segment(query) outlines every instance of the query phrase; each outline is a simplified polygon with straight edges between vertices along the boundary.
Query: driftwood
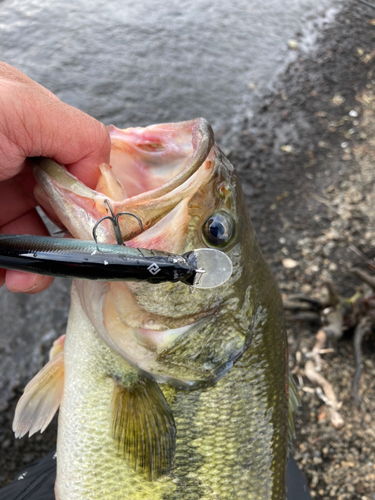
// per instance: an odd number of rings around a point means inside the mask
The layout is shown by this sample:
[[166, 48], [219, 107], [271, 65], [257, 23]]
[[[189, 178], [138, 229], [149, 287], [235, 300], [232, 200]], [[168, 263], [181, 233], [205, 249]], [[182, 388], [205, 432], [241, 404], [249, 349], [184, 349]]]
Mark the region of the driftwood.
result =
[[[350, 272], [371, 288], [373, 293], [369, 295], [361, 291], [357, 291], [355, 295], [349, 299], [341, 297], [337, 294], [332, 283], [326, 283], [328, 298], [326, 303], [300, 295], [291, 295], [283, 302], [287, 318], [300, 321], [309, 321], [321, 324], [317, 332], [313, 349], [305, 354], [304, 375], [316, 386], [315, 390], [303, 386], [303, 378], [298, 376], [301, 387], [307, 392], [314, 392], [326, 403], [332, 425], [336, 428], [342, 428], [345, 424], [344, 420], [340, 413], [341, 404], [338, 400], [331, 384], [322, 374], [322, 360], [321, 355], [334, 350], [327, 347], [330, 342], [335, 342], [342, 337], [345, 328], [354, 328], [354, 349], [356, 370], [353, 381], [353, 393], [356, 404], [360, 406], [359, 389], [359, 384], [362, 372], [362, 357], [361, 346], [363, 338], [375, 326], [375, 277], [362, 269], [354, 268]], [[361, 254], [360, 256], [364, 258], [369, 269], [375, 269], [374, 264]], [[296, 363], [301, 364], [301, 353], [297, 352], [299, 356]], [[359, 250], [353, 246], [352, 250], [359, 254]]]
[[[318, 386], [316, 391], [318, 395], [328, 406], [328, 411], [332, 425], [337, 429], [342, 428], [345, 424], [344, 420], [339, 411], [341, 406], [335, 394], [333, 387], [324, 376], [320, 373], [321, 369], [321, 355], [326, 349], [329, 337], [337, 339], [341, 337], [343, 329], [342, 324], [343, 317], [340, 311], [333, 308], [325, 311], [328, 319], [327, 326], [318, 330], [316, 337], [316, 342], [311, 352], [306, 354], [307, 360], [304, 369], [306, 377], [314, 384]], [[320, 387], [323, 392], [318, 390]]]

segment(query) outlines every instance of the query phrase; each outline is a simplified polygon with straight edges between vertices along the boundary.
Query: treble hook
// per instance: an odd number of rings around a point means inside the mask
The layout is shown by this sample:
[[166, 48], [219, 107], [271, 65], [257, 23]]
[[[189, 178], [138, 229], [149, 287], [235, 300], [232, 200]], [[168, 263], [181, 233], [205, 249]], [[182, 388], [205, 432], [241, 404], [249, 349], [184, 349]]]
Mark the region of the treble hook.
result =
[[128, 215], [133, 217], [137, 219], [139, 225], [142, 232], [143, 232], [143, 225], [141, 219], [136, 215], [132, 213], [128, 212], [121, 212], [115, 215], [111, 206], [108, 199], [103, 200], [107, 205], [111, 213], [111, 216], [105, 216], [98, 220], [94, 226], [92, 231], [95, 242], [97, 245], [97, 239], [96, 230], [99, 224], [106, 219], [110, 220], [113, 226], [117, 242], [117, 244], [122, 245], [124, 244], [122, 238], [119, 225], [118, 224], [118, 220], [120, 216], [124, 215]]

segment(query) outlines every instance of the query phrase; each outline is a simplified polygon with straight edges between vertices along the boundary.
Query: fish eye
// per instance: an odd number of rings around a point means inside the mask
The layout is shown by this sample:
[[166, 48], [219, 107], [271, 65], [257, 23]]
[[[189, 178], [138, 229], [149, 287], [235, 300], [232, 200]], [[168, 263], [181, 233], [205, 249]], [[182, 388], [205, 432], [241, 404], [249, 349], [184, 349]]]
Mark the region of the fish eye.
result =
[[231, 240], [234, 233], [234, 222], [232, 217], [228, 213], [224, 212], [217, 212], [208, 218], [203, 226], [203, 234], [207, 243], [211, 246], [219, 247], [224, 246]]

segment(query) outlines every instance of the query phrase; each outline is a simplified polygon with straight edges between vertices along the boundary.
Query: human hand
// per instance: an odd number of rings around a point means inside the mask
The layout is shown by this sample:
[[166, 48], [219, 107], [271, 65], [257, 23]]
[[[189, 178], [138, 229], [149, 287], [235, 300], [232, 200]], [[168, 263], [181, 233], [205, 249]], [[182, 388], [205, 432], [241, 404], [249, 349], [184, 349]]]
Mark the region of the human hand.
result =
[[[39, 216], [35, 208], [38, 204], [33, 194], [35, 183], [32, 173], [27, 164], [26, 157], [43, 156], [51, 158], [67, 167], [70, 172], [91, 188], [95, 186], [99, 175], [98, 165], [104, 162], [109, 163], [110, 141], [108, 132], [104, 125], [81, 111], [62, 102], [53, 94], [18, 70], [0, 61], [0, 233], [48, 235], [48, 231]], [[13, 292], [37, 293], [47, 288], [54, 280], [50, 277], [9, 270], [0, 269], [0, 287], [5, 283], [8, 289]]]

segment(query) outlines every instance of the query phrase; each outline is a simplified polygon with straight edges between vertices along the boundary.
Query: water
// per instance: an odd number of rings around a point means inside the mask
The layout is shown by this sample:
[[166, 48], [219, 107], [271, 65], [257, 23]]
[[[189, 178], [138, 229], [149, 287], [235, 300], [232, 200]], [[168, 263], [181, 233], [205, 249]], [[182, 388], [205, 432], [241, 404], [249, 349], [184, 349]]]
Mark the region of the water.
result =
[[139, 2], [128, 0], [3, 0], [0, 4], [0, 59], [17, 67], [58, 95], [62, 100], [83, 110], [108, 124], [112, 123], [123, 127], [170, 121], [180, 121], [202, 116], [211, 122], [219, 136], [227, 132], [250, 111], [253, 92], [266, 87], [291, 54], [286, 41], [305, 27], [308, 19], [323, 13], [327, 7], [332, 6], [332, 0], [233, 0], [229, 2], [213, 0], [143, 0]]

